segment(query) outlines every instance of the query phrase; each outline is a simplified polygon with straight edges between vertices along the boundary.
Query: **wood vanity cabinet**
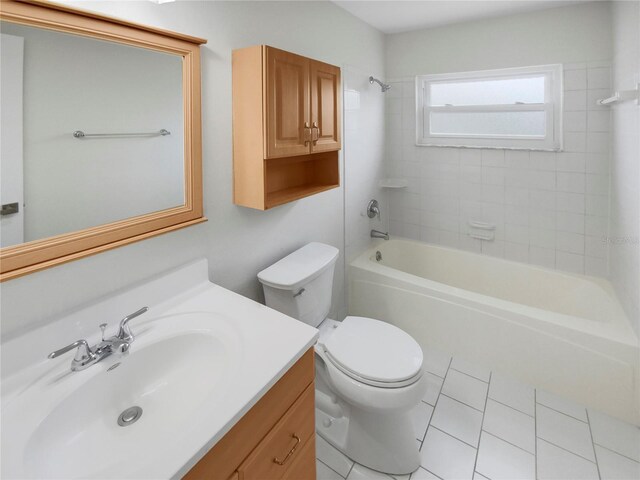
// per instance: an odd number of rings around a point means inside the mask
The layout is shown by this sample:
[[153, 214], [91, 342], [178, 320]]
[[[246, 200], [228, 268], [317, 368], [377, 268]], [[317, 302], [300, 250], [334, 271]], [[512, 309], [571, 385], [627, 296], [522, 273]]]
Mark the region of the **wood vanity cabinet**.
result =
[[263, 210], [339, 186], [338, 152], [341, 147], [341, 105], [340, 68], [288, 52], [263, 45], [233, 51], [233, 90], [234, 204]]
[[236, 424], [184, 477], [185, 480], [316, 480], [315, 460], [314, 353], [311, 348]]

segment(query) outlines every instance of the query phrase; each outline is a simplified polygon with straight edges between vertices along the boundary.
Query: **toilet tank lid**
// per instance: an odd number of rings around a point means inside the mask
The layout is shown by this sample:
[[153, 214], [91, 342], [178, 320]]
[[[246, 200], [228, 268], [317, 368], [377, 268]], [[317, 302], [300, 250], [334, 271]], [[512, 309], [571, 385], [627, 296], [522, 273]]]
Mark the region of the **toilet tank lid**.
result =
[[279, 289], [296, 289], [321, 274], [322, 272], [335, 263], [339, 253], [338, 249], [332, 246], [316, 242], [312, 242], [297, 250], [265, 269], [258, 273], [258, 278], [261, 283]]

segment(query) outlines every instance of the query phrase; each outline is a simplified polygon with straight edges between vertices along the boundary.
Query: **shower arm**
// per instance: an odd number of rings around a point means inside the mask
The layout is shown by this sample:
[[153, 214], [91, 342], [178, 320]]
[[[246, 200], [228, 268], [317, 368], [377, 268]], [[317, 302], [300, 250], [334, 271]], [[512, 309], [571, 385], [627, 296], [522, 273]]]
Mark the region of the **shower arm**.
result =
[[369, 83], [372, 84], [375, 82], [376, 83], [381, 87], [382, 92], [386, 92], [387, 90], [391, 88], [391, 86], [387, 84], [384, 83], [378, 79], [372, 76], [370, 76], [369, 79]]

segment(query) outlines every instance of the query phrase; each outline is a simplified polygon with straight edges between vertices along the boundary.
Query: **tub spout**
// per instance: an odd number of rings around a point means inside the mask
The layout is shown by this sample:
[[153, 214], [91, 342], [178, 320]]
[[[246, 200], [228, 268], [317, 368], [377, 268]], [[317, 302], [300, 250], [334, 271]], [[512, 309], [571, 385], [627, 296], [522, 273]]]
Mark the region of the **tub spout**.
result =
[[371, 230], [371, 235], [370, 233], [371, 238], [381, 238], [385, 240], [389, 240], [389, 236], [388, 232], [381, 232], [377, 230], [373, 229], [375, 230]]

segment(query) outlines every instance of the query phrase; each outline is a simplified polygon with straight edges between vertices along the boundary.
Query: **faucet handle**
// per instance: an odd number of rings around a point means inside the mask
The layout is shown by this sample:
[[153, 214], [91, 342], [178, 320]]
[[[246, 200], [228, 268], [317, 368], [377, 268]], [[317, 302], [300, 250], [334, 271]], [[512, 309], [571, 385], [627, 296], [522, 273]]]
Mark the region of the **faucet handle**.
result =
[[370, 219], [371, 218], [377, 217], [378, 220], [380, 220], [380, 210], [378, 201], [376, 199], [372, 199], [367, 206], [367, 215]]
[[119, 331], [117, 335], [118, 338], [126, 342], [131, 342], [134, 338], [133, 334], [128, 324], [130, 320], [131, 320], [141, 315], [150, 309], [146, 306], [128, 315], [121, 320], [120, 325]]
[[77, 371], [82, 370], [99, 361], [99, 357], [90, 347], [86, 340], [82, 339], [53, 352], [48, 355], [49, 360], [55, 358], [77, 347], [77, 350], [74, 358], [71, 364], [71, 371]]
[[93, 360], [95, 356], [86, 340], [82, 339], [74, 342], [60, 349], [50, 353], [48, 356], [49, 359], [53, 359], [76, 348], [77, 350], [74, 361], [83, 362], [87, 360]]

